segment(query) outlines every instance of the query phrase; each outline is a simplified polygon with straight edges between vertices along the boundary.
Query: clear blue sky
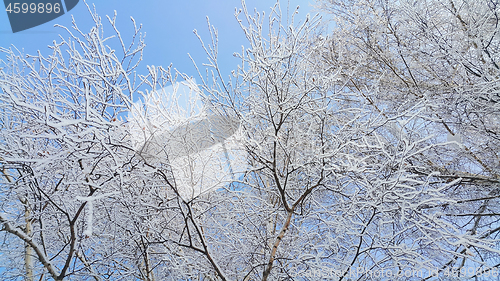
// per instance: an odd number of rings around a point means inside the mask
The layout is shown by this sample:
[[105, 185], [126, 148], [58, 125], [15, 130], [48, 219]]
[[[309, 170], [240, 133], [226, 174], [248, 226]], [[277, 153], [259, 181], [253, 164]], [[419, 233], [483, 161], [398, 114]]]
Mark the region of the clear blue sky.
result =
[[[143, 30], [146, 34], [146, 47], [144, 55], [144, 60], [138, 70], [141, 74], [145, 74], [146, 65], [158, 65], [167, 66], [172, 62], [174, 67], [190, 76], [198, 76], [187, 54], [191, 54], [200, 66], [206, 61], [206, 56], [193, 32], [195, 28], [205, 40], [209, 41], [206, 19], [207, 15], [212, 23], [219, 31], [219, 48], [220, 64], [226, 77], [230, 70], [234, 69], [239, 61], [233, 57], [233, 52], [240, 52], [242, 45], [247, 45], [243, 33], [234, 17], [235, 7], [241, 8], [241, 1], [227, 0], [193, 0], [179, 1], [161, 0], [135, 1], [113, 0], [102, 0], [95, 3], [98, 12], [105, 20], [104, 15], [113, 15], [113, 10], [117, 11], [117, 20], [119, 29], [124, 35], [133, 30], [130, 16], [134, 17], [137, 23], [143, 23]], [[77, 23], [82, 30], [87, 31], [91, 26], [90, 17], [85, 3], [81, 0], [79, 4], [68, 13], [49, 22], [33, 28], [13, 34], [5, 11], [0, 12], [0, 47], [8, 47], [13, 45], [27, 53], [32, 54], [39, 50], [45, 55], [51, 54], [47, 46], [57, 39], [59, 32], [67, 37], [62, 29], [53, 27], [55, 23], [71, 27], [71, 14], [75, 17]], [[290, 7], [294, 8], [300, 4], [299, 19], [304, 19], [306, 14], [311, 12], [313, 0], [290, 0]], [[248, 0], [246, 4], [249, 10], [267, 11], [276, 1], [266, 0]], [[285, 14], [288, 1], [284, 0], [281, 5]], [[108, 28], [108, 35], [113, 34]], [[93, 1], [86, 1], [91, 5]]]

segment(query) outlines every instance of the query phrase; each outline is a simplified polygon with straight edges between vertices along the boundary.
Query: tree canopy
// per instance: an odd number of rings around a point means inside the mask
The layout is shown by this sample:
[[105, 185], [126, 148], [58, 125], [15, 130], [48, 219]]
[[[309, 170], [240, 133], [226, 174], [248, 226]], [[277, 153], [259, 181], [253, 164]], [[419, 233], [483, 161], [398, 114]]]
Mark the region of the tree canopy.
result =
[[[249, 44], [237, 55], [241, 62], [227, 78], [217, 63], [217, 30], [209, 24], [211, 39], [198, 36], [208, 58], [196, 81], [170, 67], [148, 67], [148, 74], [134, 73], [146, 48], [141, 31], [135, 24], [132, 39], [122, 38], [113, 18], [107, 17], [114, 37], [109, 36], [95, 10], [88, 9], [96, 25], [87, 33], [78, 28], [68, 29], [51, 48], [51, 53], [25, 56], [15, 49], [1, 48], [5, 58], [0, 61], [0, 164], [2, 179], [0, 186], [1, 268], [5, 280], [248, 280], [427, 280], [439, 275], [440, 280], [453, 280], [458, 277], [489, 280], [499, 273], [500, 128], [499, 4], [498, 0], [412, 0], [394, 1], [372, 0], [320, 0], [315, 3], [320, 14], [299, 21], [278, 2], [267, 13], [249, 12], [244, 1], [235, 15]], [[202, 118], [189, 124], [177, 118], [185, 109], [177, 97], [181, 80], [192, 92], [191, 106], [199, 106]], [[218, 130], [213, 139], [193, 139], [196, 134], [208, 135]], [[181, 184], [179, 171], [187, 171], [183, 178], [197, 177]], [[200, 158], [199, 151], [221, 146]], [[235, 157], [239, 157], [238, 172], [233, 171]], [[215, 189], [206, 185], [218, 179]], [[227, 151], [238, 146], [237, 155]], [[191, 184], [188, 196], [183, 186]], [[219, 176], [230, 171], [233, 177]], [[196, 105], [196, 96], [204, 102]]]

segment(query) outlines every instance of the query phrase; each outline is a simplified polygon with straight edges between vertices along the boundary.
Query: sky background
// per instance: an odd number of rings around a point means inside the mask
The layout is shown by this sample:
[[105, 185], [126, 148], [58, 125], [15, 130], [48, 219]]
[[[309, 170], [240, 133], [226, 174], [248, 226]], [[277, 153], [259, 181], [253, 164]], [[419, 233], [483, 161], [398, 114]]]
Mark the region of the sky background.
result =
[[[206, 62], [206, 56], [198, 40], [192, 32], [195, 28], [206, 42], [210, 41], [206, 20], [207, 15], [213, 25], [219, 30], [219, 58], [224, 77], [228, 76], [231, 70], [236, 68], [240, 61], [232, 55], [236, 52], [241, 52], [241, 45], [248, 46], [245, 37], [234, 16], [235, 8], [241, 8], [241, 2], [233, 0], [222, 0], [150, 1], [99, 0], [95, 4], [98, 14], [103, 18], [102, 22], [107, 22], [105, 15], [112, 15], [117, 10], [117, 25], [125, 40], [130, 38], [133, 28], [130, 16], [134, 17], [137, 24], [142, 24], [142, 31], [146, 33], [144, 58], [138, 70], [138, 74], [146, 74], [146, 65], [160, 65], [166, 67], [172, 63], [174, 68], [196, 78], [197, 74], [188, 56], [189, 52], [201, 68], [201, 64]], [[81, 0], [76, 7], [69, 12], [49, 22], [27, 30], [12, 34], [6, 11], [0, 12], [0, 47], [8, 48], [13, 45], [27, 54], [34, 54], [39, 49], [44, 57], [52, 52], [46, 47], [59, 38], [59, 34], [68, 37], [64, 30], [54, 27], [54, 23], [71, 27], [71, 14], [82, 31], [88, 32], [92, 26], [91, 19], [85, 3]], [[313, 14], [311, 5], [313, 0], [286, 0], [281, 3], [284, 15], [289, 2], [292, 11], [299, 5], [299, 14], [297, 19], [304, 20], [307, 13]], [[269, 0], [247, 0], [246, 5], [249, 11], [256, 7], [258, 11], [265, 11], [267, 15], [270, 7], [276, 2]], [[112, 29], [105, 25], [104, 34], [113, 35]], [[4, 54], [0, 54], [0, 59], [6, 58]], [[87, 1], [90, 6], [95, 2]]]

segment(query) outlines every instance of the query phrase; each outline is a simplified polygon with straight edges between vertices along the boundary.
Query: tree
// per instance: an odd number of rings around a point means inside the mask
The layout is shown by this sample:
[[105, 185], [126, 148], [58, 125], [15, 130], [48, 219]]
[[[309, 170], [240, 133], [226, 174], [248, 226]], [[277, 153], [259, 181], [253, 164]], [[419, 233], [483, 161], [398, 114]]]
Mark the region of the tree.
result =
[[[12, 263], [5, 267], [9, 279], [49, 276], [56, 280], [258, 280], [316, 280], [322, 278], [345, 280], [394, 280], [393, 275], [416, 271], [404, 279], [429, 279], [438, 269], [443, 279], [452, 279], [449, 267], [474, 267], [474, 272], [460, 273], [469, 277], [498, 264], [498, 169], [498, 100], [496, 56], [496, 7], [493, 2], [451, 2], [444, 4], [425, 2], [352, 1], [320, 1], [321, 8], [334, 14], [335, 26], [330, 35], [325, 32], [319, 15], [296, 22], [296, 9], [290, 18], [283, 17], [279, 3], [272, 7], [270, 14], [249, 13], [245, 5], [235, 14], [250, 45], [239, 56], [241, 63], [226, 81], [217, 64], [217, 31], [209, 24], [211, 44], [201, 42], [209, 58], [206, 75], [199, 71], [201, 92], [187, 76], [161, 67], [149, 67], [147, 76], [134, 75], [145, 45], [136, 26], [131, 46], [127, 48], [112, 18], [108, 18], [121, 49], [112, 50], [96, 11], [90, 12], [96, 25], [88, 34], [78, 30], [52, 47], [52, 55], [25, 58], [11, 49], [2, 49], [8, 57], [0, 72], [1, 106], [0, 158], [3, 171], [0, 216], [6, 242], [2, 248], [11, 250]], [[185, 134], [180, 131], [162, 131], [158, 124], [174, 119], [178, 78], [184, 78], [193, 90], [204, 99], [203, 111], [238, 125], [239, 140], [248, 153], [246, 171], [221, 188], [192, 197], [184, 195], [173, 173], [180, 163], [168, 158], [176, 146], [158, 136]], [[196, 151], [215, 144], [209, 140], [207, 144], [192, 142], [186, 151]], [[148, 123], [149, 111], [163, 118]], [[125, 118], [130, 111], [136, 113], [135, 119]], [[207, 123], [199, 122], [200, 130], [206, 130]], [[170, 85], [173, 92], [164, 91]]]
[[[429, 136], [429, 144], [439, 142], [458, 140], [459, 144], [442, 146], [431, 149], [412, 160], [413, 173], [449, 181], [458, 180], [455, 184], [442, 190], [444, 199], [452, 201], [425, 207], [439, 213], [442, 223], [461, 228], [451, 231], [458, 234], [456, 241], [463, 239], [460, 243], [451, 243], [449, 247], [439, 245], [448, 251], [437, 265], [443, 270], [448, 267], [480, 266], [485, 267], [498, 266], [499, 262], [494, 253], [498, 248], [497, 234], [499, 230], [497, 222], [498, 218], [499, 157], [497, 152], [499, 147], [498, 98], [498, 34], [498, 1], [453, 1], [320, 1], [321, 8], [332, 15], [332, 20], [339, 26], [329, 39], [330, 49], [320, 55], [331, 67], [343, 69], [349, 89], [365, 94], [367, 100], [379, 112], [388, 118], [397, 114], [399, 109], [420, 105], [426, 109], [418, 113], [420, 121], [408, 135]], [[357, 76], [348, 74], [354, 69], [366, 74]]]

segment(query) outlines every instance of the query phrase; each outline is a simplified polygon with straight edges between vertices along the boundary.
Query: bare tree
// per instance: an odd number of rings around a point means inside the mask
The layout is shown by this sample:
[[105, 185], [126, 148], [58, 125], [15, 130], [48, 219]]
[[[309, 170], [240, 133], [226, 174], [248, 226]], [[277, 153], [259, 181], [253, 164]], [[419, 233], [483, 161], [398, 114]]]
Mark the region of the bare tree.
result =
[[[45, 58], [41, 53], [26, 57], [15, 49], [2, 49], [7, 59], [3, 63], [0, 80], [1, 90], [1, 164], [6, 181], [2, 186], [1, 219], [4, 230], [26, 244], [26, 265], [31, 252], [39, 264], [33, 264], [33, 274], [39, 276], [49, 275], [57, 281], [75, 275], [93, 276], [100, 280], [98, 268], [102, 262], [109, 269], [117, 265], [109, 264], [110, 258], [118, 262], [123, 259], [117, 251], [109, 249], [120, 247], [117, 241], [111, 242], [108, 231], [118, 227], [111, 214], [107, 213], [108, 221], [102, 223], [94, 213], [103, 209], [96, 202], [105, 201], [112, 205], [117, 195], [122, 191], [124, 178], [131, 166], [135, 165], [132, 157], [135, 153], [127, 143], [124, 127], [120, 119], [122, 112], [126, 112], [139, 85], [134, 80], [133, 71], [141, 59], [144, 45], [140, 29], [135, 26], [134, 41], [127, 47], [117, 31], [116, 38], [121, 44], [122, 49], [115, 51], [106, 46], [101, 20], [95, 12], [91, 12], [95, 25], [89, 33], [83, 33], [75, 24], [73, 32], [66, 28], [69, 38], [60, 38], [60, 42], [52, 46], [52, 54]], [[8, 243], [4, 245], [6, 253], [19, 242], [12, 238], [8, 238]], [[21, 272], [8, 270], [18, 267], [7, 267], [4, 277], [8, 278], [10, 273], [14, 279]], [[122, 272], [127, 270], [125, 260], [121, 268], [114, 268]], [[103, 243], [114, 243], [113, 247], [103, 247]], [[109, 18], [111, 25], [115, 27], [115, 18]], [[20, 210], [27, 210], [24, 217], [20, 215]], [[93, 254], [100, 255], [97, 259], [90, 258]], [[98, 243], [94, 240], [96, 236], [101, 238]], [[95, 254], [90, 250], [100, 248]], [[15, 257], [14, 264], [20, 261]], [[121, 57], [116, 56], [121, 51]]]
[[[349, 90], [361, 93], [378, 113], [388, 119], [399, 114], [400, 109], [421, 106], [425, 109], [417, 113], [419, 121], [409, 130], [404, 130], [408, 138], [428, 137], [428, 145], [449, 141], [453, 143], [432, 148], [415, 156], [407, 165], [410, 172], [429, 178], [436, 182], [454, 182], [442, 191], [443, 201], [438, 204], [426, 204], [419, 209], [437, 214], [441, 225], [451, 227], [446, 231], [458, 236], [449, 246], [434, 242], [434, 247], [439, 249], [442, 258], [438, 259], [426, 256], [435, 266], [444, 271], [450, 268], [485, 268], [498, 266], [498, 214], [498, 190], [500, 177], [498, 149], [499, 145], [498, 100], [498, 50], [499, 46], [498, 27], [498, 1], [452, 1], [319, 1], [320, 9], [332, 15], [330, 19], [338, 26], [328, 38], [329, 47], [319, 55], [331, 67], [341, 69]], [[363, 74], [351, 75], [353, 69]]]
[[[475, 268], [460, 275], [468, 277], [498, 265], [498, 189], [499, 185], [498, 128], [497, 7], [493, 1], [457, 2], [334, 0], [319, 2], [322, 10], [332, 14], [333, 30], [328, 34], [320, 16], [308, 16], [302, 22], [295, 19], [298, 8], [285, 17], [278, 2], [268, 14], [247, 11], [246, 4], [235, 15], [249, 43], [239, 55], [241, 63], [227, 80], [218, 67], [217, 30], [209, 24], [210, 44], [199, 38], [209, 58], [206, 73], [199, 69], [200, 86], [186, 75], [160, 67], [149, 67], [146, 76], [134, 75], [145, 45], [137, 26], [131, 43], [124, 44], [113, 18], [108, 18], [116, 37], [104, 37], [102, 20], [92, 11], [95, 27], [88, 33], [66, 29], [70, 37], [52, 46], [53, 55], [23, 58], [17, 50], [1, 49], [7, 56], [0, 69], [1, 124], [0, 151], [2, 174], [0, 217], [5, 242], [1, 249], [9, 249], [12, 263], [4, 267], [8, 279], [50, 277], [56, 280], [317, 280], [323, 278], [338, 280], [395, 280], [390, 275], [412, 270], [418, 273], [404, 279], [424, 280], [439, 270], [441, 279], [453, 279], [448, 268]], [[209, 150], [208, 158], [229, 162], [235, 158], [221, 145], [220, 150], [213, 149], [237, 132], [234, 140], [245, 147], [245, 169], [229, 180], [214, 173], [214, 161], [196, 162], [197, 152]], [[180, 120], [176, 116], [181, 110], [177, 98], [180, 77], [203, 101], [201, 119]], [[193, 176], [188, 193], [175, 173], [182, 170]], [[230, 182], [212, 187], [202, 185], [215, 179]], [[193, 139], [193, 135], [211, 135], [213, 139]], [[116, 39], [117, 50], [106, 45]]]

